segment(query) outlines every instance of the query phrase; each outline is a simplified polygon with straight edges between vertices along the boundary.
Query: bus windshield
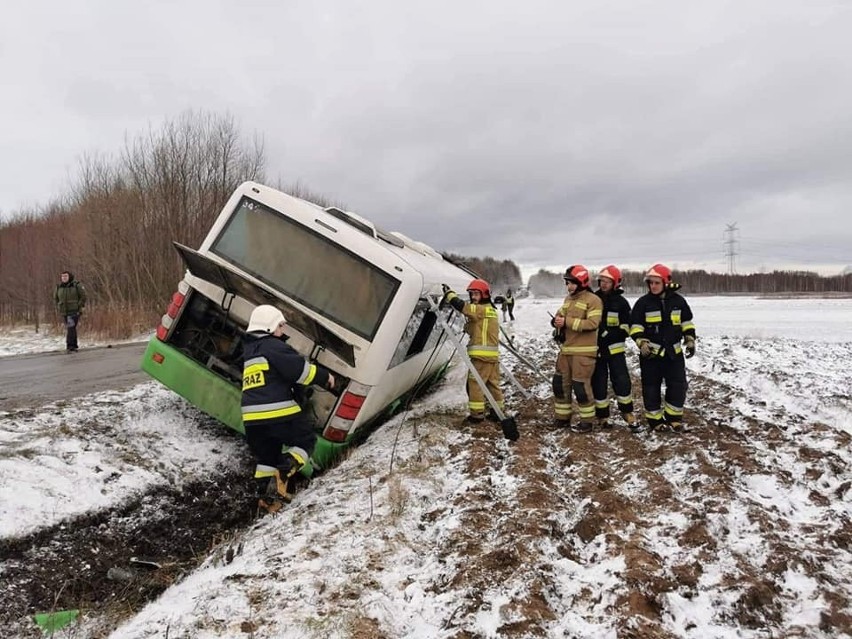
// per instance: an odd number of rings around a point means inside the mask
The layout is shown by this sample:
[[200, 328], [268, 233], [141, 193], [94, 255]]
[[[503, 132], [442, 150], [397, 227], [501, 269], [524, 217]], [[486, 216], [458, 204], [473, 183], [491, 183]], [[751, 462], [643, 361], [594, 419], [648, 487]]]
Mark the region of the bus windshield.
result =
[[245, 196], [210, 249], [213, 253], [295, 300], [366, 339], [372, 340], [400, 282], [353, 253], [270, 208]]

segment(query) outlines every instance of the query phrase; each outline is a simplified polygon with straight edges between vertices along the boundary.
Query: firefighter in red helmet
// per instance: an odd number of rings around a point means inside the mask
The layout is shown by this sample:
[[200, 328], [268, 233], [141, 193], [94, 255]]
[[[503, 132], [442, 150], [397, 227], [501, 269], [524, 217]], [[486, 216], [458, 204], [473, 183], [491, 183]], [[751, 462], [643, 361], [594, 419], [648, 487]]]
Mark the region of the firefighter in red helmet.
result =
[[595, 414], [595, 403], [591, 386], [591, 379], [595, 367], [597, 352], [597, 333], [602, 317], [602, 300], [589, 289], [590, 279], [588, 269], [580, 264], [567, 267], [564, 278], [568, 294], [552, 321], [560, 346], [553, 383], [555, 420], [558, 425], [567, 426], [571, 425], [572, 395], [577, 399], [579, 420], [573, 428], [577, 432], [592, 431]]
[[[669, 267], [658, 263], [649, 268], [644, 277], [649, 292], [637, 300], [631, 312], [630, 336], [634, 339], [640, 351], [640, 364], [645, 417], [649, 430], [669, 428], [676, 433], [683, 430], [683, 409], [688, 386], [684, 359], [694, 356], [695, 350], [695, 329], [692, 312], [685, 298], [677, 292], [680, 286], [672, 281], [672, 273]], [[665, 383], [665, 397], [661, 394]]]
[[[499, 345], [499, 323], [497, 311], [491, 300], [490, 287], [484, 279], [475, 278], [468, 286], [469, 301], [465, 302], [453, 291], [446, 286], [443, 299], [466, 317], [465, 331], [469, 337], [467, 345], [467, 354], [501, 411], [505, 402], [500, 386]], [[467, 381], [468, 406], [469, 412], [466, 421], [476, 423], [482, 422], [486, 417], [486, 398], [475, 377], [469, 373]], [[489, 417], [498, 418], [489, 413]]]
[[626, 341], [628, 337], [630, 325], [630, 305], [623, 295], [621, 271], [614, 265], [607, 265], [597, 275], [598, 288], [595, 292], [603, 303], [603, 316], [598, 331], [598, 349], [597, 360], [591, 383], [595, 401], [595, 413], [597, 425], [602, 428], [611, 428], [608, 387], [610, 380], [616, 397], [618, 409], [628, 426], [632, 428], [636, 425], [632, 395], [632, 386], [626, 359]]

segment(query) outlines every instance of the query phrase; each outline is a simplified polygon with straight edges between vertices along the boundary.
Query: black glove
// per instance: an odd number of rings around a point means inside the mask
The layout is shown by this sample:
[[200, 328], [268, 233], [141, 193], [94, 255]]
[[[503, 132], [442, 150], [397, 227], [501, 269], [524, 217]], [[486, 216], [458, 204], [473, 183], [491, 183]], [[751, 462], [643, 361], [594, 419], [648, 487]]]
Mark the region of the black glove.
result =
[[684, 346], [685, 354], [685, 358], [690, 358], [694, 356], [696, 348], [695, 343], [695, 338], [690, 335], [686, 335], [684, 339], [685, 348]]
[[439, 309], [443, 309], [448, 303], [448, 298], [450, 293], [452, 293], [452, 289], [446, 284], [442, 284], [442, 289], [443, 295], [439, 303]]

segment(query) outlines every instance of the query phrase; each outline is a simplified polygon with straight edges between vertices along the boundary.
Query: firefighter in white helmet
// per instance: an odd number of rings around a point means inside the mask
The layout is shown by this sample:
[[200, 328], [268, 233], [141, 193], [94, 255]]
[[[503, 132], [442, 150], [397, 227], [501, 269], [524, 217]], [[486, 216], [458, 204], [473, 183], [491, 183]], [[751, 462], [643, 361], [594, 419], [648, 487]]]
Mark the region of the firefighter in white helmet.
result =
[[[645, 417], [649, 430], [668, 428], [675, 432], [682, 432], [684, 405], [688, 386], [684, 358], [692, 357], [695, 352], [695, 329], [692, 312], [684, 297], [677, 292], [681, 285], [673, 283], [671, 269], [663, 264], [655, 264], [645, 273], [645, 281], [649, 292], [637, 300], [632, 309], [630, 335], [635, 341], [640, 351], [640, 364]], [[663, 402], [662, 387], [664, 383], [666, 388]]]
[[275, 512], [292, 499], [290, 479], [308, 463], [316, 442], [316, 432], [297, 401], [298, 386], [316, 385], [332, 390], [335, 383], [334, 377], [330, 371], [308, 361], [284, 341], [285, 319], [280, 310], [270, 305], [260, 305], [255, 308], [251, 315], [244, 344], [244, 362], [242, 392], [242, 416], [247, 442], [257, 461], [255, 476], [259, 494], [259, 510]]

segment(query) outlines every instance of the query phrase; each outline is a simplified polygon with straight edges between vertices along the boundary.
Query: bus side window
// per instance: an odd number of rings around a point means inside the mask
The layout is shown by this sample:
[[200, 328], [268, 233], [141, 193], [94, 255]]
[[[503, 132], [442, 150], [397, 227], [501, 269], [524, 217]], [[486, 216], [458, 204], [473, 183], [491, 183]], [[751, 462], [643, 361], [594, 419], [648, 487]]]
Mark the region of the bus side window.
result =
[[433, 332], [437, 319], [435, 313], [430, 310], [425, 313], [422, 321], [406, 354], [406, 358], [410, 357], [423, 351], [429, 341], [429, 337]]
[[409, 320], [405, 330], [388, 368], [395, 367], [409, 358], [435, 346], [440, 335], [440, 330], [436, 330], [437, 319], [426, 303], [419, 303]]

